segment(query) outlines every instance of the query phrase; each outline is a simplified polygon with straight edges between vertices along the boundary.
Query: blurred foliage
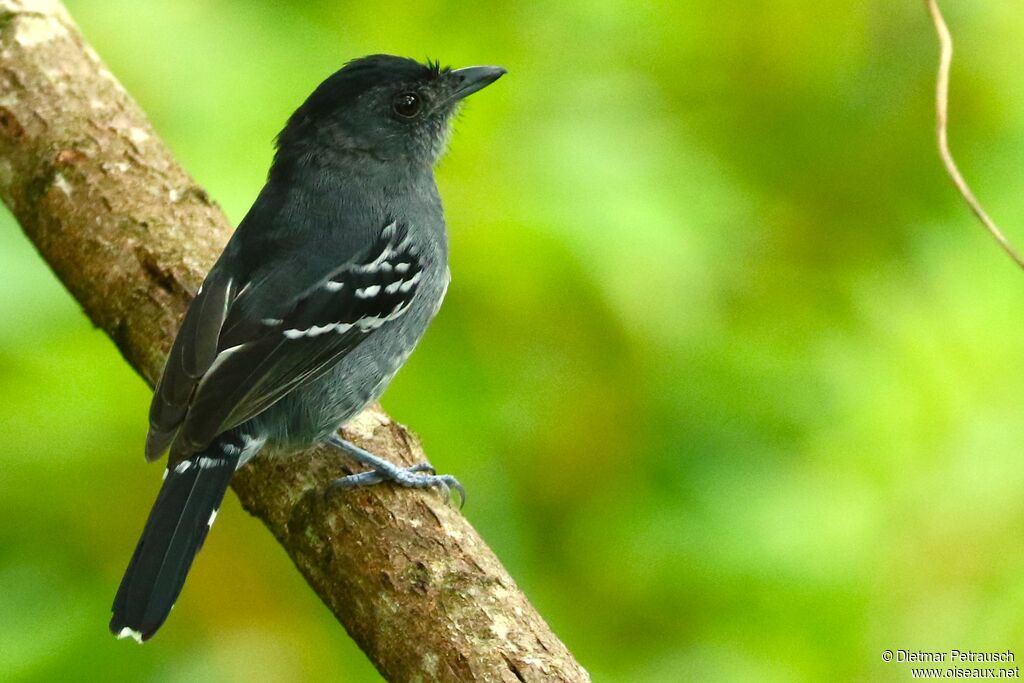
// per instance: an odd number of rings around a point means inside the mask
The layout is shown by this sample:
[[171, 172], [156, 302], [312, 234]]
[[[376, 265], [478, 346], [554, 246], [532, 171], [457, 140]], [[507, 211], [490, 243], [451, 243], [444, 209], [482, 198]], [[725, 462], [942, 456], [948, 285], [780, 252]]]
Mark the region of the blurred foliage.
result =
[[[1019, 406], [1024, 376], [1024, 279], [975, 224], [942, 174], [932, 141], [935, 40], [921, 2], [716, 2], [410, 3], [68, 0], [82, 29], [184, 164], [238, 222], [261, 185], [279, 126], [317, 82], [350, 58], [376, 51], [507, 66], [510, 76], [470, 101], [438, 177], [450, 218], [453, 282], [445, 309], [383, 403], [422, 435], [434, 463], [460, 477], [471, 493], [466, 513], [596, 680], [905, 680], [909, 671], [880, 661], [883, 648], [1024, 650], [1024, 428]], [[4, 448], [0, 490], [0, 676], [6, 680], [217, 680], [378, 680], [377, 674], [299, 577], [272, 538], [230, 498], [167, 627], [143, 649], [106, 633], [108, 606], [159, 483], [159, 471], [142, 460], [148, 392], [101, 333], [93, 329], [5, 213], [0, 218], [0, 431]], [[945, 3], [959, 49], [953, 72], [953, 150], [992, 214], [1023, 243], [1024, 74], [1019, 67], [1024, 9], [1014, 3]]]

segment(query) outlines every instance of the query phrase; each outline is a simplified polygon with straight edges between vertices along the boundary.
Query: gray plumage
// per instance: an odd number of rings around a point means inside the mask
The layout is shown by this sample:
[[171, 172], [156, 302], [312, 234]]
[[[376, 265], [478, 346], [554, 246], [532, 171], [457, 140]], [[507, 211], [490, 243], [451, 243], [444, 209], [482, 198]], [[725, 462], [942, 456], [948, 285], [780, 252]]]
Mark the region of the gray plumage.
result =
[[[152, 402], [145, 456], [152, 461], [169, 449], [168, 476], [116, 598], [111, 628], [115, 634], [146, 640], [159, 627], [178, 594], [193, 557], [204, 538], [233, 472], [264, 447], [294, 451], [328, 439], [340, 426], [378, 398], [410, 354], [441, 305], [449, 280], [445, 223], [432, 169], [444, 149], [452, 116], [462, 98], [496, 80], [505, 70], [493, 66], [453, 70], [380, 54], [352, 62], [326, 80], [291, 117], [278, 139], [278, 149], [266, 184], [204, 282], [183, 320]], [[440, 478], [417, 474], [430, 485]]]

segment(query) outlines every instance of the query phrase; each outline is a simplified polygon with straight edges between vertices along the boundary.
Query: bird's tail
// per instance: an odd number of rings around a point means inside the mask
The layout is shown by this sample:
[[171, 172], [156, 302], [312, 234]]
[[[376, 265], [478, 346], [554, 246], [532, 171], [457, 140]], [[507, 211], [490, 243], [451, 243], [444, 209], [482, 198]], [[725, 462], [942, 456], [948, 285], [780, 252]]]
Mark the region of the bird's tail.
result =
[[113, 602], [110, 630], [119, 638], [131, 637], [140, 643], [150, 638], [164, 622], [180, 593], [191, 565], [213, 523], [239, 459], [239, 449], [222, 437], [205, 450], [168, 468], [163, 484]]

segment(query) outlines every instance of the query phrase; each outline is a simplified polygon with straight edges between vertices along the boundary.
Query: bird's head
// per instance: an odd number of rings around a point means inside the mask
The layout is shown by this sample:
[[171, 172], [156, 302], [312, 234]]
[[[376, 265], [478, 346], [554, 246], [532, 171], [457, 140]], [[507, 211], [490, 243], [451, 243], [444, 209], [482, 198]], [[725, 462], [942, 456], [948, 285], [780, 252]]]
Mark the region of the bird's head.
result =
[[410, 59], [387, 55], [373, 55], [352, 61], [323, 81], [291, 117], [278, 138], [278, 151], [275, 163], [302, 159], [312, 162], [340, 157], [349, 163], [379, 164], [407, 164], [411, 166], [432, 166], [444, 151], [450, 128], [450, 120], [464, 98], [490, 84], [506, 72], [502, 67], [478, 66], [458, 69], [442, 68], [437, 63], [423, 64]]

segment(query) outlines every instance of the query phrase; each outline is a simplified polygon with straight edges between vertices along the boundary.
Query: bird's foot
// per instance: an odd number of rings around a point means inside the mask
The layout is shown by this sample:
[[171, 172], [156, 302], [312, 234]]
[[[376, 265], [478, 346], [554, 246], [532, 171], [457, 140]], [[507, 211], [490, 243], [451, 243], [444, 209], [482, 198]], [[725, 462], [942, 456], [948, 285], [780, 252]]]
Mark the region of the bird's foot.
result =
[[340, 449], [362, 464], [371, 467], [370, 471], [354, 474], [334, 480], [329, 486], [329, 491], [341, 489], [351, 489], [374, 485], [385, 482], [391, 482], [404, 487], [422, 489], [436, 488], [440, 490], [446, 502], [450, 500], [452, 491], [457, 492], [460, 498], [460, 508], [465, 504], [466, 496], [465, 489], [453, 475], [437, 475], [433, 467], [428, 463], [422, 463], [406, 468], [400, 467], [368, 452], [334, 434], [326, 442]]

